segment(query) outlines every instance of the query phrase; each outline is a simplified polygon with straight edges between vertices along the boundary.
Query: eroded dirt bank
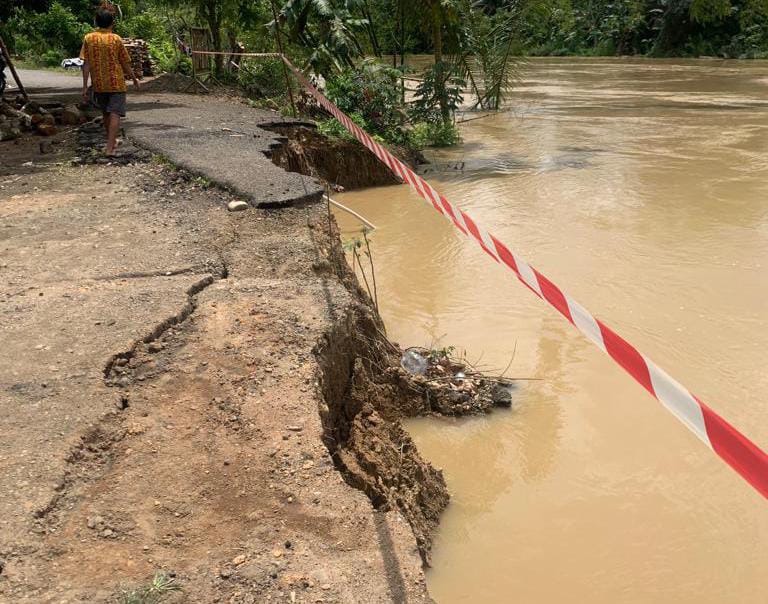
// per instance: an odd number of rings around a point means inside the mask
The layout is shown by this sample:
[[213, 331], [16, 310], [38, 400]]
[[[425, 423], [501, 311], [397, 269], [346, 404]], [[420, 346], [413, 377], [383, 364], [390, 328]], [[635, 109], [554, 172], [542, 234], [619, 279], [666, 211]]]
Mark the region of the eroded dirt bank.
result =
[[[267, 153], [274, 163], [288, 171], [318, 177], [332, 185], [339, 185], [347, 189], [396, 184], [400, 182], [387, 167], [363, 146], [355, 141], [331, 140], [321, 134], [310, 124], [283, 124], [276, 123], [261, 126], [284, 137], [282, 144], [275, 146]], [[393, 150], [405, 161], [415, 166], [426, 161], [421, 153], [404, 149]]]
[[36, 146], [14, 148], [0, 169], [2, 349], [0, 353], [0, 466], [0, 602], [116, 601], [125, 590], [145, 583], [160, 569], [182, 586], [168, 601], [211, 602], [428, 602], [421, 561], [428, 557], [431, 531], [448, 499], [441, 475], [422, 460], [396, 420], [401, 414], [430, 410], [429, 387], [411, 382], [400, 368], [381, 323], [345, 265], [335, 227], [323, 205], [228, 213], [225, 208], [232, 196], [182, 172], [156, 163], [121, 166], [70, 166], [73, 144], [65, 139], [41, 165]]

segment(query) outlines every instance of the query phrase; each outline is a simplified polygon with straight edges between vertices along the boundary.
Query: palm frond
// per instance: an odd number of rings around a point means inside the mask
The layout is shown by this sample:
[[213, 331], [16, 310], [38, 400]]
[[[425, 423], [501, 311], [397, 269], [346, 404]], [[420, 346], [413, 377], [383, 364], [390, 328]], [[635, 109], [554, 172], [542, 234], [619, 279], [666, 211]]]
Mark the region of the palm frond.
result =
[[499, 110], [512, 85], [519, 80], [522, 61], [518, 52], [519, 42], [518, 38], [519, 14], [517, 2], [513, 0], [507, 2], [492, 15], [488, 15], [483, 9], [482, 2], [465, 1], [462, 7], [460, 38], [458, 46], [462, 51], [453, 57], [453, 61], [462, 77], [468, 81], [471, 91], [476, 97], [475, 106], [485, 109]]

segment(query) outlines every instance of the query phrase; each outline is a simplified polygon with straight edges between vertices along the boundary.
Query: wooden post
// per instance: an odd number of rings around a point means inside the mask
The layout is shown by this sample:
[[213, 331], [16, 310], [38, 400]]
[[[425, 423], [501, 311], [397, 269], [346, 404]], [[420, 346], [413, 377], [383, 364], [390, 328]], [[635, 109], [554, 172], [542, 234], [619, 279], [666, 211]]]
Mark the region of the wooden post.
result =
[[28, 95], [16, 71], [9, 53], [5, 44], [1, 36], [0, 39], [0, 52], [3, 56], [21, 93], [25, 100], [29, 100]]
[[211, 91], [202, 83], [202, 76], [207, 75], [210, 81], [212, 75], [210, 72], [210, 56], [197, 54], [196, 51], [201, 51], [206, 52], [210, 50], [208, 43], [209, 39], [207, 30], [203, 28], [190, 27], [190, 45], [192, 68], [192, 82], [185, 88], [185, 92], [191, 88], [197, 89], [198, 86], [207, 93]]
[[[281, 59], [285, 79], [294, 118], [297, 117], [297, 112], [293, 94], [292, 87], [287, 67], [284, 61]], [[276, 36], [276, 40], [279, 52], [283, 57], [284, 55], [280, 32], [280, 27], [278, 19], [278, 16], [275, 4], [275, 0], [271, 0], [271, 6], [274, 19]]]

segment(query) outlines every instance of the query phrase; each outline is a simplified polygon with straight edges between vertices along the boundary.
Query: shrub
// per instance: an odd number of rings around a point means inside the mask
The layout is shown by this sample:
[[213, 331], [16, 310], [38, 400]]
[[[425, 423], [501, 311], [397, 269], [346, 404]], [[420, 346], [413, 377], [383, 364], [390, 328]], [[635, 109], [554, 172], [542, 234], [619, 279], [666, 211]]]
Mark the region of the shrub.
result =
[[[320, 133], [331, 138], [335, 138], [343, 140], [356, 140], [354, 136], [348, 131], [344, 125], [334, 118], [317, 122], [317, 128]], [[349, 116], [352, 121], [365, 130], [367, 125], [363, 117], [358, 113], [350, 113]], [[375, 136], [373, 138], [381, 138]], [[382, 139], [382, 142], [387, 142]]]
[[408, 140], [408, 133], [404, 126], [406, 117], [401, 103], [399, 91], [399, 72], [389, 67], [365, 60], [357, 70], [347, 69], [327, 82], [327, 97], [348, 115], [356, 114], [360, 120], [358, 124], [371, 134], [379, 137], [386, 142], [404, 145]]
[[[245, 60], [241, 62], [240, 69], [235, 71], [238, 84], [244, 89], [247, 94], [262, 98], [287, 97], [286, 85], [282, 62], [278, 59], [260, 59], [255, 61]], [[291, 78], [292, 87], [294, 85]]]
[[61, 51], [52, 49], [47, 51], [41, 56], [39, 58], [40, 63], [47, 67], [56, 67], [60, 66], [61, 62], [65, 58]]
[[148, 11], [123, 20], [119, 20], [116, 25], [115, 30], [118, 34], [124, 37], [139, 38], [148, 41], [163, 42], [172, 40], [167, 33], [160, 17], [152, 12]]
[[51, 51], [55, 51], [62, 57], [70, 57], [78, 55], [82, 42], [83, 36], [92, 29], [88, 24], [79, 21], [71, 10], [57, 1], [52, 3], [49, 10], [44, 13], [36, 13], [20, 8], [15, 11], [9, 23], [9, 29], [14, 33], [15, 51], [26, 58], [45, 63], [52, 58]]
[[191, 59], [186, 56], [181, 56], [174, 44], [169, 38], [164, 40], [153, 40], [148, 42], [148, 46], [150, 54], [155, 61], [159, 70], [163, 72], [176, 72], [188, 75], [191, 74]]
[[411, 145], [416, 148], [423, 148], [428, 146], [439, 147], [451, 146], [457, 144], [461, 141], [459, 130], [453, 123], [436, 122], [423, 122], [415, 124], [410, 133]]
[[462, 80], [451, 75], [450, 66], [443, 63], [437, 63], [425, 71], [423, 78], [415, 92], [415, 102], [408, 115], [414, 123], [425, 122], [437, 124], [445, 121], [444, 117], [441, 112], [443, 106], [452, 117], [463, 101], [462, 89], [465, 84]]
[[[425, 79], [426, 83], [421, 89], [422, 94], [415, 107], [409, 114], [415, 123], [411, 129], [407, 127], [406, 113], [401, 102], [399, 80], [400, 72], [382, 65], [365, 62], [358, 70], [346, 70], [326, 83], [327, 96], [358, 125], [380, 142], [418, 149], [428, 146], [448, 146], [456, 144], [460, 141], [459, 131], [453, 123], [443, 121], [439, 105], [439, 97], [434, 90], [435, 71]], [[328, 136], [345, 139], [353, 138], [336, 119], [328, 119], [318, 124], [318, 131]], [[447, 87], [448, 107], [452, 113], [461, 101], [461, 91], [458, 81], [451, 80]]]

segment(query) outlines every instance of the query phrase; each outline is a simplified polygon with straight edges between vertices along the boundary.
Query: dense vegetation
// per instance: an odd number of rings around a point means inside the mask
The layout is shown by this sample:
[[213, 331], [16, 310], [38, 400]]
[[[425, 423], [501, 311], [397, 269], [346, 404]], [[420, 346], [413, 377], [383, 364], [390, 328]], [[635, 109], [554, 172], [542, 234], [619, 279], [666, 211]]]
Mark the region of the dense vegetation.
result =
[[[208, 28], [213, 48], [231, 51], [238, 42], [251, 51], [276, 51], [275, 35], [278, 23], [287, 52], [297, 63], [326, 78], [328, 95], [361, 125], [385, 141], [404, 145], [451, 144], [458, 139], [453, 121], [456, 108], [464, 102], [485, 109], [500, 109], [517, 75], [520, 55], [608, 55], [768, 57], [768, 0], [125, 0], [119, 2], [118, 34], [146, 39], [161, 70], [189, 72], [189, 58], [178, 52], [178, 41], [185, 40], [190, 24]], [[91, 29], [94, 0], [7, 0], [0, 4], [0, 33], [15, 53], [36, 63], [52, 66], [77, 54], [83, 34]], [[280, 107], [287, 104], [282, 68], [278, 61], [245, 61], [240, 69], [232, 69], [222, 57], [217, 57], [214, 67], [220, 79], [238, 84], [252, 97]], [[433, 54], [434, 65], [421, 74], [406, 104], [403, 54]], [[330, 120], [321, 126], [326, 133], [343, 136], [341, 126]]]
[[525, 41], [525, 46], [531, 54], [647, 55], [659, 57], [682, 56], [716, 56], [734, 58], [768, 58], [768, 0], [544, 0], [530, 4], [521, 34]]

